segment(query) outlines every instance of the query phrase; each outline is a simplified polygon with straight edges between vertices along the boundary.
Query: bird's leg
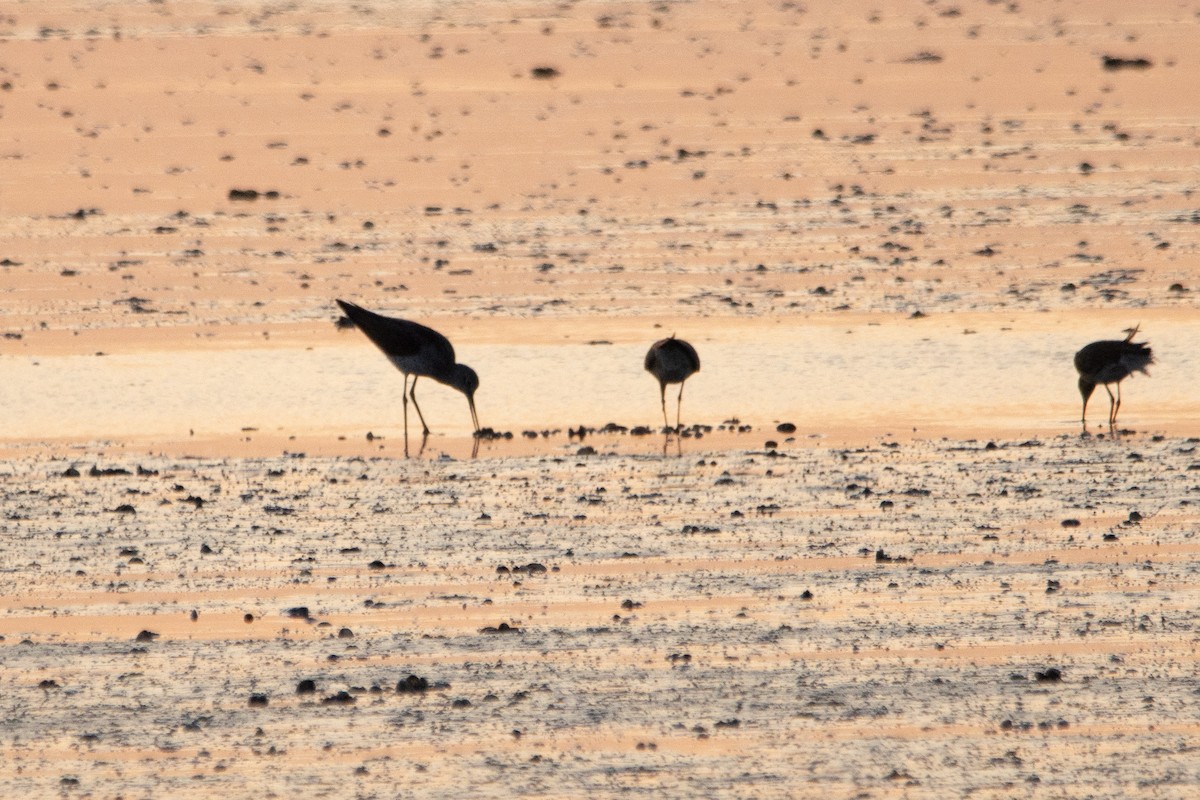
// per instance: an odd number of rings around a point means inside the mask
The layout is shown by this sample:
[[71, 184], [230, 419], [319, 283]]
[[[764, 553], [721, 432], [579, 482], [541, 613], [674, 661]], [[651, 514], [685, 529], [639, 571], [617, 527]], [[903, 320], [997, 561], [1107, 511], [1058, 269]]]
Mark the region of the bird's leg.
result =
[[[1116, 416], [1116, 412], [1119, 405], [1119, 400], [1115, 397], [1107, 384], [1104, 385], [1110, 397], [1110, 403], [1109, 426], [1110, 430], [1113, 428]], [[1119, 391], [1119, 382], [1118, 384], [1118, 393]]]
[[409, 394], [416, 409], [422, 424], [424, 435], [428, 435], [430, 431], [424, 419], [415, 395], [415, 386], [419, 376], [414, 375], [413, 382]]
[[1111, 425], [1115, 426], [1115, 424], [1121, 403], [1121, 396], [1120, 381], [1117, 384], [1117, 392], [1114, 409], [1113, 410]]
[[664, 429], [669, 429], [669, 424], [665, 407], [665, 391], [666, 383], [661, 381], [660, 382], [660, 398], [664, 422]]
[[681, 382], [677, 400], [677, 418], [676, 429], [681, 430], [680, 420], [681, 418], [681, 401], [685, 382]]
[[404, 385], [402, 391], [403, 410], [404, 430], [404, 436], [405, 458], [409, 457], [408, 444], [408, 434], [407, 411], [408, 400], [407, 396], [408, 384], [408, 376], [405, 372], [403, 376]]

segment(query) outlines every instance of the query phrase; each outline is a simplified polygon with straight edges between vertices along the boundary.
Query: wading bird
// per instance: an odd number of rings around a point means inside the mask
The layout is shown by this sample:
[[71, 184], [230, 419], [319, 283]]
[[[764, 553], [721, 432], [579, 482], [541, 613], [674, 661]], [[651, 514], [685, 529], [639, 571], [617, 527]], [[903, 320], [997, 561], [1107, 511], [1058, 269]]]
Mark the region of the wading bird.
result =
[[[1127, 335], [1124, 340], [1106, 340], [1090, 343], [1075, 354], [1074, 363], [1079, 375], [1078, 385], [1083, 403], [1081, 422], [1086, 432], [1086, 409], [1091, 395], [1097, 385], [1103, 385], [1110, 396], [1110, 411], [1108, 419], [1110, 430], [1114, 428], [1121, 402], [1120, 393], [1120, 381], [1138, 371], [1149, 376], [1146, 366], [1154, 363], [1151, 349], [1146, 342], [1139, 343], [1131, 341], [1140, 328], [1125, 329]], [[1114, 397], [1109, 384], [1117, 384], [1117, 393]]]
[[[469, 403], [475, 434], [480, 430], [473, 396], [479, 384], [478, 376], [470, 367], [457, 362], [453, 347], [447, 338], [433, 329], [410, 321], [388, 317], [369, 311], [349, 302], [337, 300], [338, 304], [352, 322], [371, 340], [404, 375], [404, 387], [402, 394], [404, 405], [405, 452], [408, 455], [408, 436], [407, 405], [410, 396], [423, 426], [423, 437], [427, 437], [430, 431], [423, 417], [415, 395], [415, 386], [418, 378], [425, 376], [452, 387], [466, 395]], [[411, 388], [408, 383], [409, 374], [413, 377]]]
[[677, 415], [676, 430], [680, 427], [681, 402], [684, 384], [687, 378], [700, 370], [700, 362], [697, 352], [688, 342], [675, 338], [673, 334], [670, 338], [659, 340], [651, 346], [645, 358], [644, 368], [656, 377], [660, 384], [660, 396], [664, 418], [664, 427], [669, 428], [665, 404], [665, 392], [667, 384], [680, 383], [680, 388], [677, 400]]

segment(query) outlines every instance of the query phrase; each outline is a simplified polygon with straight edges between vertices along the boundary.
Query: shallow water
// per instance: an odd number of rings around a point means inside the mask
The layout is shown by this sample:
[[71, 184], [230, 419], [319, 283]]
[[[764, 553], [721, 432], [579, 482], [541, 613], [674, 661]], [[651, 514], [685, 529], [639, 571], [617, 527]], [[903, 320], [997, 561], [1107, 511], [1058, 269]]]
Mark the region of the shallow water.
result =
[[[982, 330], [972, 334], [932, 328], [927, 336], [913, 325], [789, 326], [741, 331], [727, 322], [708, 336], [688, 334], [701, 354], [703, 369], [685, 384], [683, 422], [714, 425], [735, 418], [759, 428], [791, 420], [802, 434], [820, 433], [832, 426], [856, 425], [888, 432], [930, 425], [1049, 433], [1073, 429], [1080, 405], [1071, 358], [1083, 339], [1079, 331]], [[358, 437], [367, 433], [402, 435], [401, 376], [363, 339], [343, 337], [325, 347], [144, 352], [98, 356], [11, 356], [0, 359], [0, 407], [5, 408], [4, 439], [24, 441], [55, 437], [111, 438], [229, 434], [248, 428], [285, 434], [328, 433]], [[645, 344], [473, 344], [467, 340], [458, 346], [459, 358], [475, 367], [482, 381], [477, 400], [481, 424], [498, 430], [553, 429], [610, 423], [657, 426], [661, 419], [656, 381], [641, 368]], [[1151, 380], [1139, 375], [1123, 384], [1122, 423], [1144, 427], [1197, 420], [1189, 395], [1200, 345], [1200, 322], [1153, 330], [1156, 360]], [[438, 434], [458, 435], [470, 432], [470, 418], [462, 396], [426, 378], [418, 384], [418, 397], [431, 428]], [[1089, 419], [1104, 420], [1108, 399], [1100, 388], [1089, 406]], [[668, 413], [674, 420], [676, 388], [668, 388]], [[419, 424], [413, 412], [409, 427], [415, 434]]]

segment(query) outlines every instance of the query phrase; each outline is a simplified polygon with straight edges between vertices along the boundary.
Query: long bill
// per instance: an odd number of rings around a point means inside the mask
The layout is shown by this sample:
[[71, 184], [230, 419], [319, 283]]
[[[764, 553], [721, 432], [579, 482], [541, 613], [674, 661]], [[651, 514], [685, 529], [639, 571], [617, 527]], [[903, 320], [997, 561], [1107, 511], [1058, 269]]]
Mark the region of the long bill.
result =
[[480, 430], [474, 399], [473, 396], [468, 396], [468, 400], [474, 427], [474, 431], [477, 435]]

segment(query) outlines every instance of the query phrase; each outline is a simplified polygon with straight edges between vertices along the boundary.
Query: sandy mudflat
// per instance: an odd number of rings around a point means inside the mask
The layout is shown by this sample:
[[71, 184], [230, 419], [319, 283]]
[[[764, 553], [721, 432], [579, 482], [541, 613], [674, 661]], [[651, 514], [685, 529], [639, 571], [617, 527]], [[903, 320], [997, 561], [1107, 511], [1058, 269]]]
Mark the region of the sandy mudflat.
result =
[[[877, 442], [861, 447], [702, 452], [686, 441], [680, 455], [495, 458], [412, 462], [391, 458], [102, 458], [97, 469], [132, 473], [66, 476], [67, 459], [30, 458], [5, 469], [6, 589], [0, 608], [6, 683], [5, 785], [23, 795], [66, 791], [87, 796], [312, 796], [473, 795], [694, 794], [878, 796], [1126, 796], [1152, 784], [1152, 796], [1189, 796], [1196, 786], [1196, 605], [1200, 589], [1195, 442], [1139, 436], [1118, 442], [1064, 436], [1028, 441]], [[396, 693], [409, 674], [429, 681], [423, 693]]]
[[[76, 2], [0, 3], [0, 796], [115, 797], [1193, 797], [1200, 791], [1198, 650], [1198, 364], [1200, 7], [1193, 3], [404, 3]], [[424, 379], [420, 403], [435, 432], [405, 459], [399, 376], [357, 331], [336, 329], [336, 297], [435, 325], [480, 374], [480, 421], [508, 437], [473, 444], [464, 398]], [[1136, 324], [1155, 349], [1153, 375], [1124, 382], [1120, 432], [1081, 436], [1072, 353]], [[685, 438], [663, 438], [657, 385], [640, 367], [647, 345], [673, 333], [696, 344], [704, 364], [684, 393]], [[1099, 423], [1109, 402], [1101, 389], [1088, 412]]]

